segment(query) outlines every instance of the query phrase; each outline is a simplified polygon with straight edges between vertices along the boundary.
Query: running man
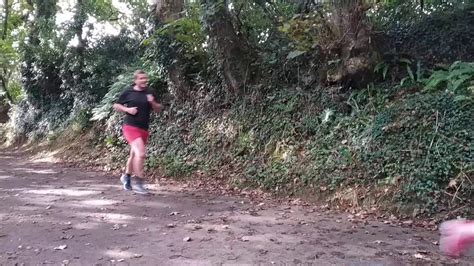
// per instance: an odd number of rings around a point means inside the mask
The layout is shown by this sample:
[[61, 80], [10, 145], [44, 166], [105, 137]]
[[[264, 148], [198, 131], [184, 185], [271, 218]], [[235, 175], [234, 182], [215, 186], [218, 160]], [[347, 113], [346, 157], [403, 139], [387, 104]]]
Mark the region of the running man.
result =
[[148, 86], [148, 78], [147, 73], [142, 70], [137, 70], [134, 74], [134, 84], [123, 91], [118, 100], [113, 106], [115, 110], [126, 114], [123, 125], [123, 135], [130, 146], [130, 155], [126, 165], [125, 172], [120, 179], [123, 185], [126, 190], [132, 190], [131, 178], [132, 172], [136, 178], [134, 184], [134, 189], [137, 193], [144, 194], [148, 193], [144, 186], [144, 163], [146, 155], [146, 145], [149, 135], [148, 131], [151, 111], [160, 112], [163, 107], [156, 100]]

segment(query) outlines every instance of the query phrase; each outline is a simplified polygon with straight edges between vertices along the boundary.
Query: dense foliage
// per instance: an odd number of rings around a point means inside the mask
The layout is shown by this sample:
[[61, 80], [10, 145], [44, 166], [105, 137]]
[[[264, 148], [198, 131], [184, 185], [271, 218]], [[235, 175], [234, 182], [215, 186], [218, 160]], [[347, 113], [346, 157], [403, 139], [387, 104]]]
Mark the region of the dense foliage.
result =
[[186, 177], [202, 171], [211, 176], [225, 175], [236, 186], [257, 186], [277, 192], [329, 199], [336, 203], [354, 206], [387, 204], [397, 211], [454, 209], [463, 212], [473, 208], [473, 81], [474, 20], [473, 5], [468, 1], [433, 0], [417, 1], [350, 1], [216, 0], [184, 1], [156, 0], [152, 6], [145, 0], [96, 1], [26, 0], [3, 0], [0, 35], [0, 99], [12, 106], [9, 116], [9, 136], [10, 140], [48, 138], [60, 143], [59, 135], [72, 130], [79, 136], [91, 132], [97, 132], [90, 141], [97, 150], [106, 149], [104, 156], [113, 167], [121, 167], [125, 146], [120, 136], [120, 115], [112, 112], [111, 105], [124, 87], [131, 83], [133, 70], [141, 67], [150, 74], [150, 86], [154, 88], [167, 108], [152, 124], [148, 165], [150, 170], [162, 170], [167, 176]]

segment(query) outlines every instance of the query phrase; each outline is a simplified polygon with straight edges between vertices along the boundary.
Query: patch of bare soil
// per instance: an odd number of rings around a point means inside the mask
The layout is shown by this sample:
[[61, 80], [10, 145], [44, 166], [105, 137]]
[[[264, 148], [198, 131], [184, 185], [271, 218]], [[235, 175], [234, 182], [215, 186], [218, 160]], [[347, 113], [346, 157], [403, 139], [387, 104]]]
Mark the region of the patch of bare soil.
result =
[[202, 265], [257, 264], [372, 265], [441, 264], [455, 264], [468, 265], [474, 261], [473, 251], [457, 261], [438, 253], [438, 231], [404, 227], [395, 223], [378, 221], [356, 215], [330, 212], [323, 208], [278, 202], [260, 197], [252, 198], [214, 195], [185, 186], [171, 183], [162, 186], [150, 185], [152, 195], [144, 196], [123, 190], [117, 176], [113, 176], [80, 168], [67, 168], [56, 163], [33, 159], [17, 151], [1, 151], [0, 156], [0, 199], [2, 203], [0, 210], [0, 265], [36, 265], [40, 264], [99, 265]]

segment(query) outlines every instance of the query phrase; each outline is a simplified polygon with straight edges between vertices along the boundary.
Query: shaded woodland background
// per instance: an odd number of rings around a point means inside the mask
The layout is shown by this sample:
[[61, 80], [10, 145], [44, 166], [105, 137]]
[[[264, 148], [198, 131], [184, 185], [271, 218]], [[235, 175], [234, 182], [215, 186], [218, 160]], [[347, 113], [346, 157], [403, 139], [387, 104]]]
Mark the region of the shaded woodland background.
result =
[[7, 144], [47, 142], [72, 149], [77, 158], [110, 169], [120, 169], [128, 152], [120, 131], [120, 114], [112, 112], [112, 104], [125, 86], [131, 83], [133, 71], [139, 67], [150, 73], [151, 85], [167, 108], [153, 120], [147, 167], [149, 171], [176, 178], [207, 178], [223, 180], [236, 189], [262, 188], [280, 195], [304, 196], [344, 207], [376, 207], [413, 215], [441, 212], [452, 215], [469, 213], [473, 208], [473, 173], [474, 5], [469, 1], [439, 0], [404, 1], [400, 0], [372, 1], [352, 0], [317, 1], [303, 0], [158, 0], [151, 2], [144, 0], [2, 0], [0, 36], [0, 123], [0, 139]]

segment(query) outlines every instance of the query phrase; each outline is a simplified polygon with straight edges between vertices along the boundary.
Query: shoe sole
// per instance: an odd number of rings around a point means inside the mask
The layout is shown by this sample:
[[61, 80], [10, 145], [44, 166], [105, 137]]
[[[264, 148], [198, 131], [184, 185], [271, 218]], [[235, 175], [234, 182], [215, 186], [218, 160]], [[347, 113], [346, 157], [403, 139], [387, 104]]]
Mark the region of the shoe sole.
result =
[[133, 190], [133, 192], [134, 192], [141, 195], [144, 195], [151, 194], [147, 191], [141, 191]]

